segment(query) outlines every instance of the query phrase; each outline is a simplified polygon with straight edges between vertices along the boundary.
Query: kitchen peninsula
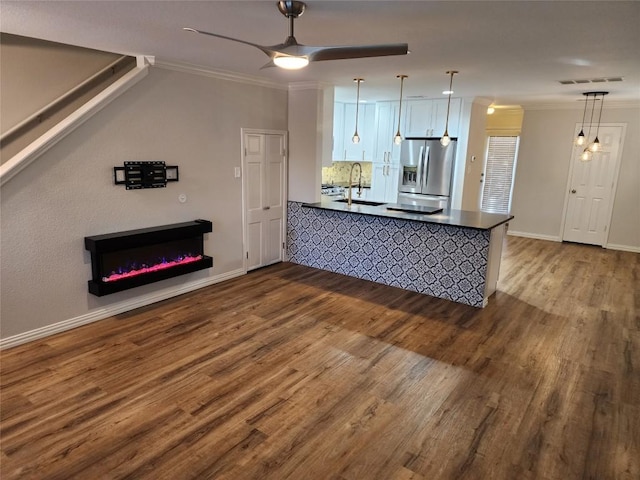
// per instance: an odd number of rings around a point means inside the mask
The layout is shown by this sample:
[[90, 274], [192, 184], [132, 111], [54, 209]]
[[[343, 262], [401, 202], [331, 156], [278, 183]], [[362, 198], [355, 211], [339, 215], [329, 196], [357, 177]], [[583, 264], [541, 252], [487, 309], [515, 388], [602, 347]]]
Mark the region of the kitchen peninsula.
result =
[[426, 294], [477, 307], [485, 307], [489, 296], [496, 290], [505, 225], [513, 217], [509, 215], [453, 210], [446, 210], [434, 214], [412, 213], [388, 209], [400, 206], [386, 204], [374, 205], [354, 204], [350, 206], [345, 203], [325, 199], [317, 203], [288, 202], [288, 255], [291, 262], [309, 266]]

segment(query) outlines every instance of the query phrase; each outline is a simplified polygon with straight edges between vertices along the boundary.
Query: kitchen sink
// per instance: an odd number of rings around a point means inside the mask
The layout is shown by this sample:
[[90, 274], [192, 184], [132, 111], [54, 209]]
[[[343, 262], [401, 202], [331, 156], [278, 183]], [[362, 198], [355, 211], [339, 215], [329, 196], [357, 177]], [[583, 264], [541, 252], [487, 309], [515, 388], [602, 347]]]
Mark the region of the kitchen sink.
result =
[[[379, 202], [364, 200], [352, 199], [352, 204], [362, 205], [375, 206], [379, 206], [387, 204], [384, 202]], [[348, 199], [344, 198], [346, 199], [335, 200], [335, 202], [344, 203], [348, 203]]]

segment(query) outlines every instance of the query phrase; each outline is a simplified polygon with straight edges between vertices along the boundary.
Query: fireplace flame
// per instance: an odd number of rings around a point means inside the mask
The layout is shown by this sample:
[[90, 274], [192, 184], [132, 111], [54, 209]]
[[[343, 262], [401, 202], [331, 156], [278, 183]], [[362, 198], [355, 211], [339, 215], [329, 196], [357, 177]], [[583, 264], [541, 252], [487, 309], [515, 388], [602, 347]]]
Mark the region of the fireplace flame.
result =
[[102, 282], [112, 282], [141, 275], [174, 267], [180, 265], [191, 263], [202, 260], [203, 256], [201, 255], [194, 256], [188, 255], [180, 256], [174, 260], [166, 260], [166, 258], [162, 258], [160, 262], [154, 265], [148, 266], [144, 265], [139, 267], [135, 266], [130, 270], [125, 270], [121, 267], [119, 267], [117, 272], [113, 271], [109, 276], [102, 277]]

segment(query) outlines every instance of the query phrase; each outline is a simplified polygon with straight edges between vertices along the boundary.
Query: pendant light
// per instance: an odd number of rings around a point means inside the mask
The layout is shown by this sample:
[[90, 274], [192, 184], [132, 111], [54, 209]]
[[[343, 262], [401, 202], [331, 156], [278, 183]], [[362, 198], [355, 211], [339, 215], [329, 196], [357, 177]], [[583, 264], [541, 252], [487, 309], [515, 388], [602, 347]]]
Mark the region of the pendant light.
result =
[[357, 90], [356, 109], [355, 128], [355, 132], [352, 138], [352, 142], [357, 145], [360, 141], [360, 138], [358, 134], [358, 121], [359, 105], [359, 101], [360, 83], [364, 81], [364, 79], [360, 78], [355, 78], [353, 82], [357, 82]]
[[584, 133], [584, 123], [586, 112], [588, 100], [588, 96], [586, 96], [585, 100], [585, 104], [583, 114], [582, 124], [581, 129], [575, 140], [575, 144], [576, 146], [580, 146], [584, 145], [586, 141]]
[[[582, 146], [586, 143], [588, 143], [587, 148], [586, 146], [580, 156], [581, 161], [591, 161], [594, 153], [599, 152], [601, 148], [600, 142], [598, 137], [604, 99], [604, 96], [610, 92], [600, 91], [593, 91], [591, 92], [585, 92], [582, 94], [586, 96], [585, 106], [585, 110], [583, 114], [583, 125], [580, 132], [576, 138], [575, 143], [578, 146]], [[593, 118], [595, 110], [595, 104], [599, 96], [603, 97], [600, 100], [601, 102], [595, 138], [593, 142], [589, 143], [588, 142], [591, 137], [591, 131], [593, 124]], [[585, 136], [583, 131], [584, 125], [584, 119], [587, 107], [587, 103], [590, 97], [593, 97], [588, 134]]]
[[451, 96], [453, 92], [452, 87], [453, 76], [460, 72], [453, 70], [445, 72], [448, 75], [450, 75], [450, 83], [448, 91], [447, 90], [448, 96], [447, 112], [446, 117], [445, 131], [440, 141], [441, 145], [445, 147], [449, 145], [451, 141], [448, 131], [448, 123], [450, 110], [450, 106]]
[[[583, 152], [580, 158], [582, 161], [590, 161], [592, 158], [592, 153], [588, 147], [583, 150]], [[592, 124], [593, 122], [593, 115], [595, 107], [596, 96], [593, 94], [594, 98], [592, 105], [591, 112], [591, 117], [588, 131], [587, 138], [590, 138]], [[587, 97], [592, 94], [592, 92], [587, 92]]]
[[609, 92], [596, 92], [596, 94], [601, 94], [602, 96], [601, 101], [598, 121], [595, 139], [594, 140], [589, 147], [589, 150], [594, 153], [600, 151], [601, 149], [599, 138], [598, 138], [602, 112], [604, 100], [604, 96]]
[[401, 74], [396, 76], [396, 78], [399, 78], [401, 82], [400, 93], [400, 98], [398, 114], [398, 123], [397, 130], [396, 134], [394, 138], [394, 143], [399, 146], [402, 142], [402, 136], [400, 132], [401, 114], [402, 105], [403, 87], [404, 78], [408, 78], [408, 75]]

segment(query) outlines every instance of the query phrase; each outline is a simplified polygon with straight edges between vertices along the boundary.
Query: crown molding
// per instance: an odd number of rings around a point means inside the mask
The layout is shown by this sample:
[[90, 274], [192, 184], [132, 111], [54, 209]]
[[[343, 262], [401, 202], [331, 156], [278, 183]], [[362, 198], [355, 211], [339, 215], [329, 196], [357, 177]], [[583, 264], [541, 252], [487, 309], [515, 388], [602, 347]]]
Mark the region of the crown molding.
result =
[[[522, 108], [526, 110], [583, 110], [584, 106], [584, 102], [566, 102], [551, 103], [525, 103], [521, 104]], [[606, 101], [604, 105], [604, 110], [611, 109], [631, 109], [640, 108], [640, 100], [628, 100], [624, 101]]]
[[253, 85], [281, 90], [287, 90], [288, 85], [265, 79], [261, 77], [253, 76], [229, 71], [214, 69], [207, 67], [196, 65], [176, 62], [160, 61], [156, 60], [153, 67], [214, 78], [229, 81]]
[[307, 90], [318, 90], [333, 86], [332, 84], [324, 82], [316, 81], [307, 81], [303, 82], [294, 82], [288, 84], [288, 91]]

